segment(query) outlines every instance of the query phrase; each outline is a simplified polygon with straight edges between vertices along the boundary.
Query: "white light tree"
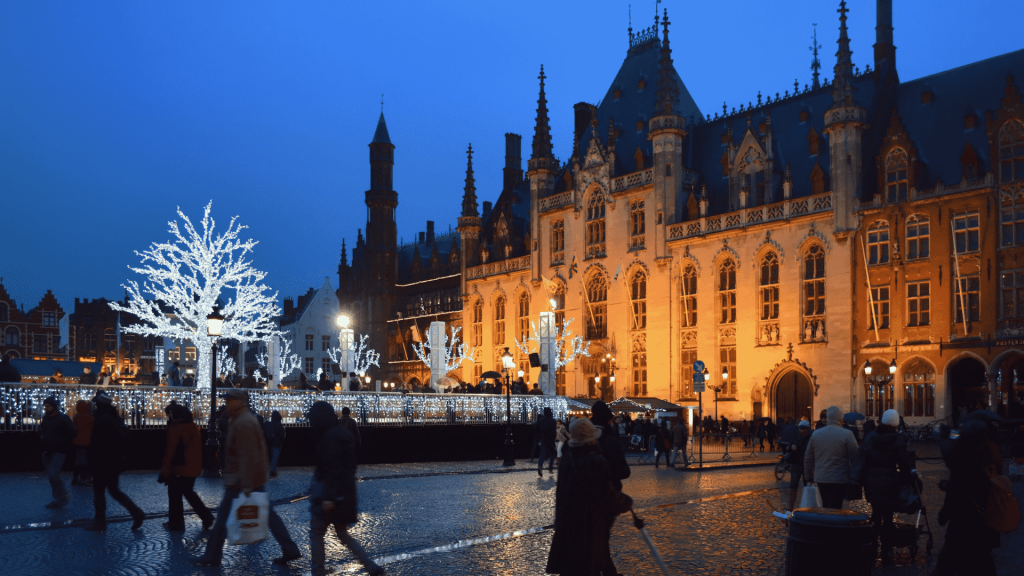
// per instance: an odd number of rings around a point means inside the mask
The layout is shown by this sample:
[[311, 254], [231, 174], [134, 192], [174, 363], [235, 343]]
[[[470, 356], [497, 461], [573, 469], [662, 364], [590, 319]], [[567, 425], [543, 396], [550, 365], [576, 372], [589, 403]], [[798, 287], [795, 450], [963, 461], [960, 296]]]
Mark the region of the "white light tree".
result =
[[[576, 357], [581, 355], [589, 357], [589, 350], [590, 342], [579, 335], [573, 337], [569, 326], [575, 319], [563, 320], [562, 326], [556, 326], [553, 341], [555, 348], [556, 365], [548, 369], [552, 373], [572, 362]], [[541, 340], [536, 324], [530, 321], [532, 334], [525, 342], [514, 341], [517, 347], [525, 356], [538, 350]], [[530, 342], [538, 347], [530, 350]]]
[[[369, 336], [365, 334], [360, 336], [359, 342], [352, 353], [352, 371], [360, 375], [365, 375], [371, 365], [379, 368], [379, 360], [380, 354], [373, 349], [367, 349], [366, 342]], [[345, 370], [343, 352], [340, 346], [329, 348], [328, 352], [329, 356], [334, 364], [338, 365], [343, 373]]]
[[[474, 350], [465, 343], [461, 343], [458, 334], [462, 327], [450, 326], [450, 335], [446, 333], [444, 343], [438, 343], [444, 347], [443, 373], [446, 374], [460, 367], [464, 361], [474, 362]], [[414, 350], [417, 356], [428, 368], [432, 370], [430, 351], [434, 349], [435, 343], [431, 343], [431, 336], [428, 330], [425, 343], [414, 344]]]
[[233, 217], [224, 231], [218, 234], [211, 216], [212, 200], [205, 208], [199, 230], [178, 207], [177, 214], [182, 221], [168, 221], [171, 242], [153, 243], [145, 252], [137, 252], [143, 266], [128, 268], [146, 278], [141, 286], [135, 280], [123, 285], [128, 294], [128, 305], [110, 302], [112, 309], [135, 315], [141, 322], [121, 328], [123, 332], [147, 336], [167, 337], [179, 342], [189, 341], [196, 346], [198, 355], [197, 382], [203, 389], [210, 385], [210, 363], [213, 341], [208, 334], [207, 318], [216, 308], [224, 318], [220, 338], [247, 342], [262, 341], [281, 333], [274, 319], [280, 314], [276, 294], [262, 283], [266, 273], [255, 269], [247, 258], [257, 243], [253, 240], [241, 240], [238, 234], [247, 227], [236, 223], [238, 217]]
[[229, 352], [227, 346], [220, 345], [222, 346], [218, 346], [217, 361], [218, 374], [228, 374], [236, 371], [236, 361]]
[[[279, 370], [280, 374], [279, 378], [282, 381], [294, 371], [299, 369], [301, 365], [301, 361], [298, 355], [291, 352], [291, 339], [284, 335], [280, 337], [281, 348], [278, 357]], [[269, 362], [269, 356], [265, 345], [256, 356], [256, 360], [259, 366], [265, 370], [268, 374], [273, 374], [273, 370], [268, 366]], [[280, 386], [281, 382], [275, 383]]]

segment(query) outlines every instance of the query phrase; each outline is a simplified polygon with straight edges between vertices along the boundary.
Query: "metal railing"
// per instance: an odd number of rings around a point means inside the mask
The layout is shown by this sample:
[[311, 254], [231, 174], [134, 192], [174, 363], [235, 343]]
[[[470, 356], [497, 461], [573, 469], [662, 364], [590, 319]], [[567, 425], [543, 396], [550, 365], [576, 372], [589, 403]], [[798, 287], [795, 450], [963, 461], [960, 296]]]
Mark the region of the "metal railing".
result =
[[[334, 392], [248, 389], [252, 410], [268, 419], [275, 410], [280, 413], [285, 426], [306, 426], [305, 414], [313, 403], [319, 400], [327, 401], [339, 411], [347, 406], [362, 426], [396, 426], [506, 424], [506, 398], [500, 395], [464, 394], [404, 394], [397, 392]], [[209, 419], [209, 391], [200, 389], [157, 387], [0, 383], [0, 431], [27, 431], [36, 430], [43, 414], [43, 401], [52, 395], [63, 411], [73, 416], [76, 401], [90, 401], [100, 390], [111, 396], [115, 407], [131, 429], [157, 428], [166, 425], [165, 407], [173, 402], [189, 407], [197, 423], [205, 427]], [[530, 424], [545, 407], [550, 407], [556, 418], [565, 419], [569, 402], [564, 396], [511, 396], [511, 424]]]

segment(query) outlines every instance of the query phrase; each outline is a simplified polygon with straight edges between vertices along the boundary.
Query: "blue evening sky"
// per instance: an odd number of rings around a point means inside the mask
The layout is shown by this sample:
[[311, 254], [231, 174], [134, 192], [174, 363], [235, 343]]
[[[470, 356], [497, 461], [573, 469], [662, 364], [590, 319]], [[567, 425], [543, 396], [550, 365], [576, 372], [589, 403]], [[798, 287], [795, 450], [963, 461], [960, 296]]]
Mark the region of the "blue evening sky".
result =
[[[539, 65], [544, 64], [556, 156], [564, 160], [572, 149], [572, 104], [602, 98], [626, 54], [628, 1], [406, 2], [301, 1], [58, 2], [0, 2], [0, 276], [11, 295], [28, 310], [51, 288], [69, 313], [75, 298], [120, 297], [136, 251], [169, 238], [166, 224], [179, 206], [196, 221], [210, 198], [221, 224], [236, 214], [259, 242], [253, 261], [280, 296], [300, 294], [329, 276], [334, 286], [342, 238], [351, 246], [366, 217], [363, 195], [369, 184], [368, 149], [384, 97], [384, 111], [395, 148], [399, 235], [408, 240], [432, 218], [441, 232], [456, 224], [463, 187], [466, 145], [472, 141], [479, 200], [494, 200], [500, 190], [505, 131], [523, 134], [524, 168], [533, 133]], [[810, 35], [816, 22], [824, 72], [831, 75], [838, 34], [837, 1], [814, 0], [706, 2], [666, 0], [675, 67], [704, 113], [755, 100], [757, 92], [776, 93], [810, 81]], [[1019, 0], [895, 1], [894, 18], [898, 71], [905, 81], [1022, 48], [1020, 26], [1024, 5]], [[875, 1], [852, 0], [849, 20], [854, 62], [861, 67], [871, 61], [875, 21]], [[653, 23], [654, 1], [632, 3], [633, 29]]]

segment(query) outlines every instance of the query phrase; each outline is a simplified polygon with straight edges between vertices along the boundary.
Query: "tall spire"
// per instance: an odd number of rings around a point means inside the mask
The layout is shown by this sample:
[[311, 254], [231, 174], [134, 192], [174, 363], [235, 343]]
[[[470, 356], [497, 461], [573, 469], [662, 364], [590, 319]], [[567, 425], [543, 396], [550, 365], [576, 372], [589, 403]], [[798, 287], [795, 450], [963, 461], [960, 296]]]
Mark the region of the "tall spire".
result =
[[372, 140], [371, 144], [383, 143], [387, 144], [391, 144], [383, 112], [383, 110], [380, 115], [377, 127]]
[[341, 257], [341, 267], [348, 267], [347, 258], [347, 251], [344, 237], [342, 240]]
[[541, 65], [539, 78], [540, 85], [535, 132], [532, 147], [532, 159], [549, 158], [553, 158], [546, 97], [544, 87], [544, 81], [546, 77], [544, 73], [543, 65]]
[[852, 103], [852, 77], [853, 73], [852, 54], [850, 47], [850, 40], [848, 36], [846, 23], [848, 10], [846, 6], [846, 1], [842, 0], [837, 11], [840, 15], [840, 35], [838, 41], [837, 61], [834, 68], [833, 105], [847, 105]]
[[467, 153], [468, 158], [467, 164], [464, 193], [461, 216], [466, 217], [479, 217], [477, 200], [475, 192], [475, 182], [472, 161], [472, 157], [473, 151], [470, 143]]
[[656, 95], [656, 114], [661, 115], [672, 115], [679, 93], [679, 89], [675, 79], [675, 75], [669, 41], [668, 28], [670, 23], [665, 8], [664, 17], [662, 21], [663, 31], [663, 39], [661, 45], [661, 54], [658, 84]]
[[818, 51], [821, 47], [816, 38], [816, 22], [813, 26], [814, 28], [811, 49], [813, 53], [813, 57], [811, 67], [813, 79], [812, 84], [812, 89], [816, 89], [820, 88], [819, 76], [819, 72], [821, 65], [818, 55]]

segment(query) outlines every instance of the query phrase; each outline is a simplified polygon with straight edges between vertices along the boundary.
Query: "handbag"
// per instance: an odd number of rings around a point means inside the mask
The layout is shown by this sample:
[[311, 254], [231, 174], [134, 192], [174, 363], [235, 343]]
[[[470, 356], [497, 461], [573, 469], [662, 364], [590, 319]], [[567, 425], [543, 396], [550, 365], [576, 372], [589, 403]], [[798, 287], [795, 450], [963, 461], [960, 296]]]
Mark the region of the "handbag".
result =
[[812, 483], [805, 485], [803, 491], [799, 505], [800, 508], [822, 508], [822, 500], [820, 494], [816, 485]]
[[227, 542], [232, 545], [244, 545], [257, 543], [267, 539], [269, 535], [269, 513], [270, 507], [269, 498], [266, 492], [253, 492], [246, 496], [243, 492], [233, 501], [226, 527], [227, 533]]

